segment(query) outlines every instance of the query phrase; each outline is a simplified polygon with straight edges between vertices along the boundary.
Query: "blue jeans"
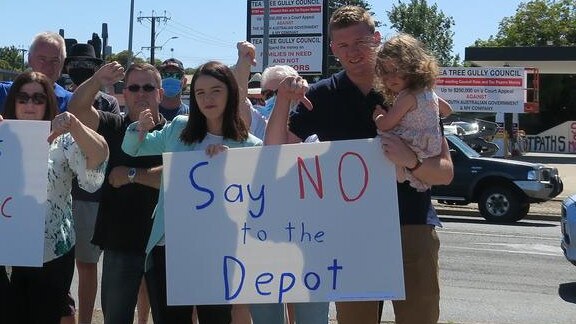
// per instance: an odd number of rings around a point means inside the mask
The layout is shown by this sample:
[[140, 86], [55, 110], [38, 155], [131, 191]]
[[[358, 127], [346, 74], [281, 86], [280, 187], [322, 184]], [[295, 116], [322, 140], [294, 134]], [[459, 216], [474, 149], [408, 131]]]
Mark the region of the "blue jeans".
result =
[[[312, 302], [310, 303], [293, 303], [295, 310], [295, 322], [298, 324], [319, 324], [328, 323], [329, 302]], [[253, 324], [280, 324], [284, 323], [285, 313], [284, 314], [285, 304], [254, 304], [250, 305], [250, 310], [252, 318]]]
[[104, 250], [103, 257], [103, 264], [101, 284], [101, 301], [104, 318], [104, 323], [125, 324], [132, 324], [134, 319], [134, 312], [137, 302], [139, 288], [144, 274], [144, 268], [145, 254], [131, 253], [118, 251]]

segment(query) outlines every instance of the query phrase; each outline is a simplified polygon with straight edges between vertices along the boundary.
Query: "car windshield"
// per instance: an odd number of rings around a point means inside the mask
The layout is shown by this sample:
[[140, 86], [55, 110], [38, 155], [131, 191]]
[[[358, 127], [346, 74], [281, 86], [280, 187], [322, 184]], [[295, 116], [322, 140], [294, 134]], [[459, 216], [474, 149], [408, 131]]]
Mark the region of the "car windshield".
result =
[[471, 157], [478, 157], [481, 155], [473, 149], [471, 147], [458, 137], [454, 135], [449, 135], [445, 137], [450, 141], [450, 142], [461, 150], [466, 156]]
[[461, 122], [453, 122], [450, 124], [455, 125], [462, 127], [465, 130], [467, 134], [471, 134], [475, 133], [479, 131], [479, 126], [477, 123]]

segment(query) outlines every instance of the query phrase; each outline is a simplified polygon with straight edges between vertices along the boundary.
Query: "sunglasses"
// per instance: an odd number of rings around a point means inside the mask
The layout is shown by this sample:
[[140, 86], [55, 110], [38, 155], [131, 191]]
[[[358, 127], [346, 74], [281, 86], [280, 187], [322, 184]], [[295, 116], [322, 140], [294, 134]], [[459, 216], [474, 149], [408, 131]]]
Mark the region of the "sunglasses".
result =
[[136, 93], [140, 91], [140, 89], [143, 89], [143, 91], [149, 93], [157, 89], [156, 88], [156, 87], [150, 84], [146, 84], [142, 86], [141, 86], [137, 84], [133, 84], [126, 87], [130, 92]]
[[177, 71], [171, 72], [173, 71], [169, 71], [167, 72], [162, 72], [161, 75], [162, 79], [169, 78], [181, 79], [183, 76], [184, 75], [180, 72], [175, 72]]
[[263, 90], [261, 90], [261, 94], [264, 100], [268, 100], [269, 99], [277, 94], [277, 90], [273, 90], [265, 89]]
[[30, 95], [28, 93], [24, 92], [18, 92], [15, 97], [16, 97], [16, 102], [20, 104], [27, 104], [31, 99], [33, 104], [38, 105], [42, 105], [47, 103], [47, 98], [46, 94], [37, 92]]

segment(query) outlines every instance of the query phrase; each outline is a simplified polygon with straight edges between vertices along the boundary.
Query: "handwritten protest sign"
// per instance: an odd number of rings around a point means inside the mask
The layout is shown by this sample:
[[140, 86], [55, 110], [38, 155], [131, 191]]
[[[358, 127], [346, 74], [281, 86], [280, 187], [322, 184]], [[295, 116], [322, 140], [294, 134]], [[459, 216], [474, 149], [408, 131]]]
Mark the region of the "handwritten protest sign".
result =
[[361, 140], [232, 149], [209, 159], [204, 152], [164, 153], [164, 179], [167, 279], [168, 303], [174, 305], [201, 304], [302, 302], [315, 301], [404, 299], [404, 289], [396, 187], [394, 166], [383, 156], [378, 140]]
[[47, 166], [49, 145], [46, 141], [49, 133], [50, 123], [41, 121], [27, 121], [5, 120], [0, 123], [0, 188], [0, 265], [27, 266], [43, 266], [45, 213], [47, 194]]
[[436, 85], [436, 93], [450, 104], [455, 111], [462, 112], [524, 113], [524, 109], [526, 81], [524, 68], [500, 67], [443, 67], [440, 71], [440, 75], [437, 80]]

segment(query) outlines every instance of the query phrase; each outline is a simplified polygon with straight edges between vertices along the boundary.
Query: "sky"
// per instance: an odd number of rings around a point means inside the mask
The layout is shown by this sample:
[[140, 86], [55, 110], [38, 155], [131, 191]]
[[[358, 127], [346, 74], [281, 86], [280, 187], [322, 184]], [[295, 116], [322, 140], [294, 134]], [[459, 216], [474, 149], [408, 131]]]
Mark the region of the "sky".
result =
[[[156, 46], [165, 45], [155, 51], [155, 57], [162, 60], [172, 57], [180, 58], [186, 68], [193, 68], [209, 60], [218, 60], [230, 65], [235, 63], [237, 55], [236, 42], [246, 39], [247, 2], [243, 0], [134, 0], [134, 13], [132, 51], [140, 58], [150, 58], [149, 50], [141, 48], [150, 46], [151, 34], [151, 23], [147, 16], [168, 17], [156, 23]], [[0, 0], [0, 15], [4, 27], [0, 33], [0, 47], [11, 46], [27, 49], [35, 34], [42, 31], [58, 31], [64, 28], [65, 38], [74, 38], [84, 43], [91, 38], [94, 31], [101, 36], [102, 23], [108, 23], [108, 45], [112, 46], [112, 52], [117, 53], [128, 49], [130, 10], [130, 0], [99, 0], [95, 1], [59, 0], [42, 1], [34, 0]], [[487, 39], [492, 35], [496, 35], [500, 21], [505, 17], [513, 16], [521, 0], [428, 0], [429, 5], [436, 3], [441, 11], [455, 19], [453, 52], [464, 59], [464, 48], [473, 44], [476, 39]], [[378, 29], [384, 37], [394, 35], [386, 14], [398, 0], [369, 0], [376, 19], [384, 24]], [[406, 4], [409, 0], [400, 0]]]

